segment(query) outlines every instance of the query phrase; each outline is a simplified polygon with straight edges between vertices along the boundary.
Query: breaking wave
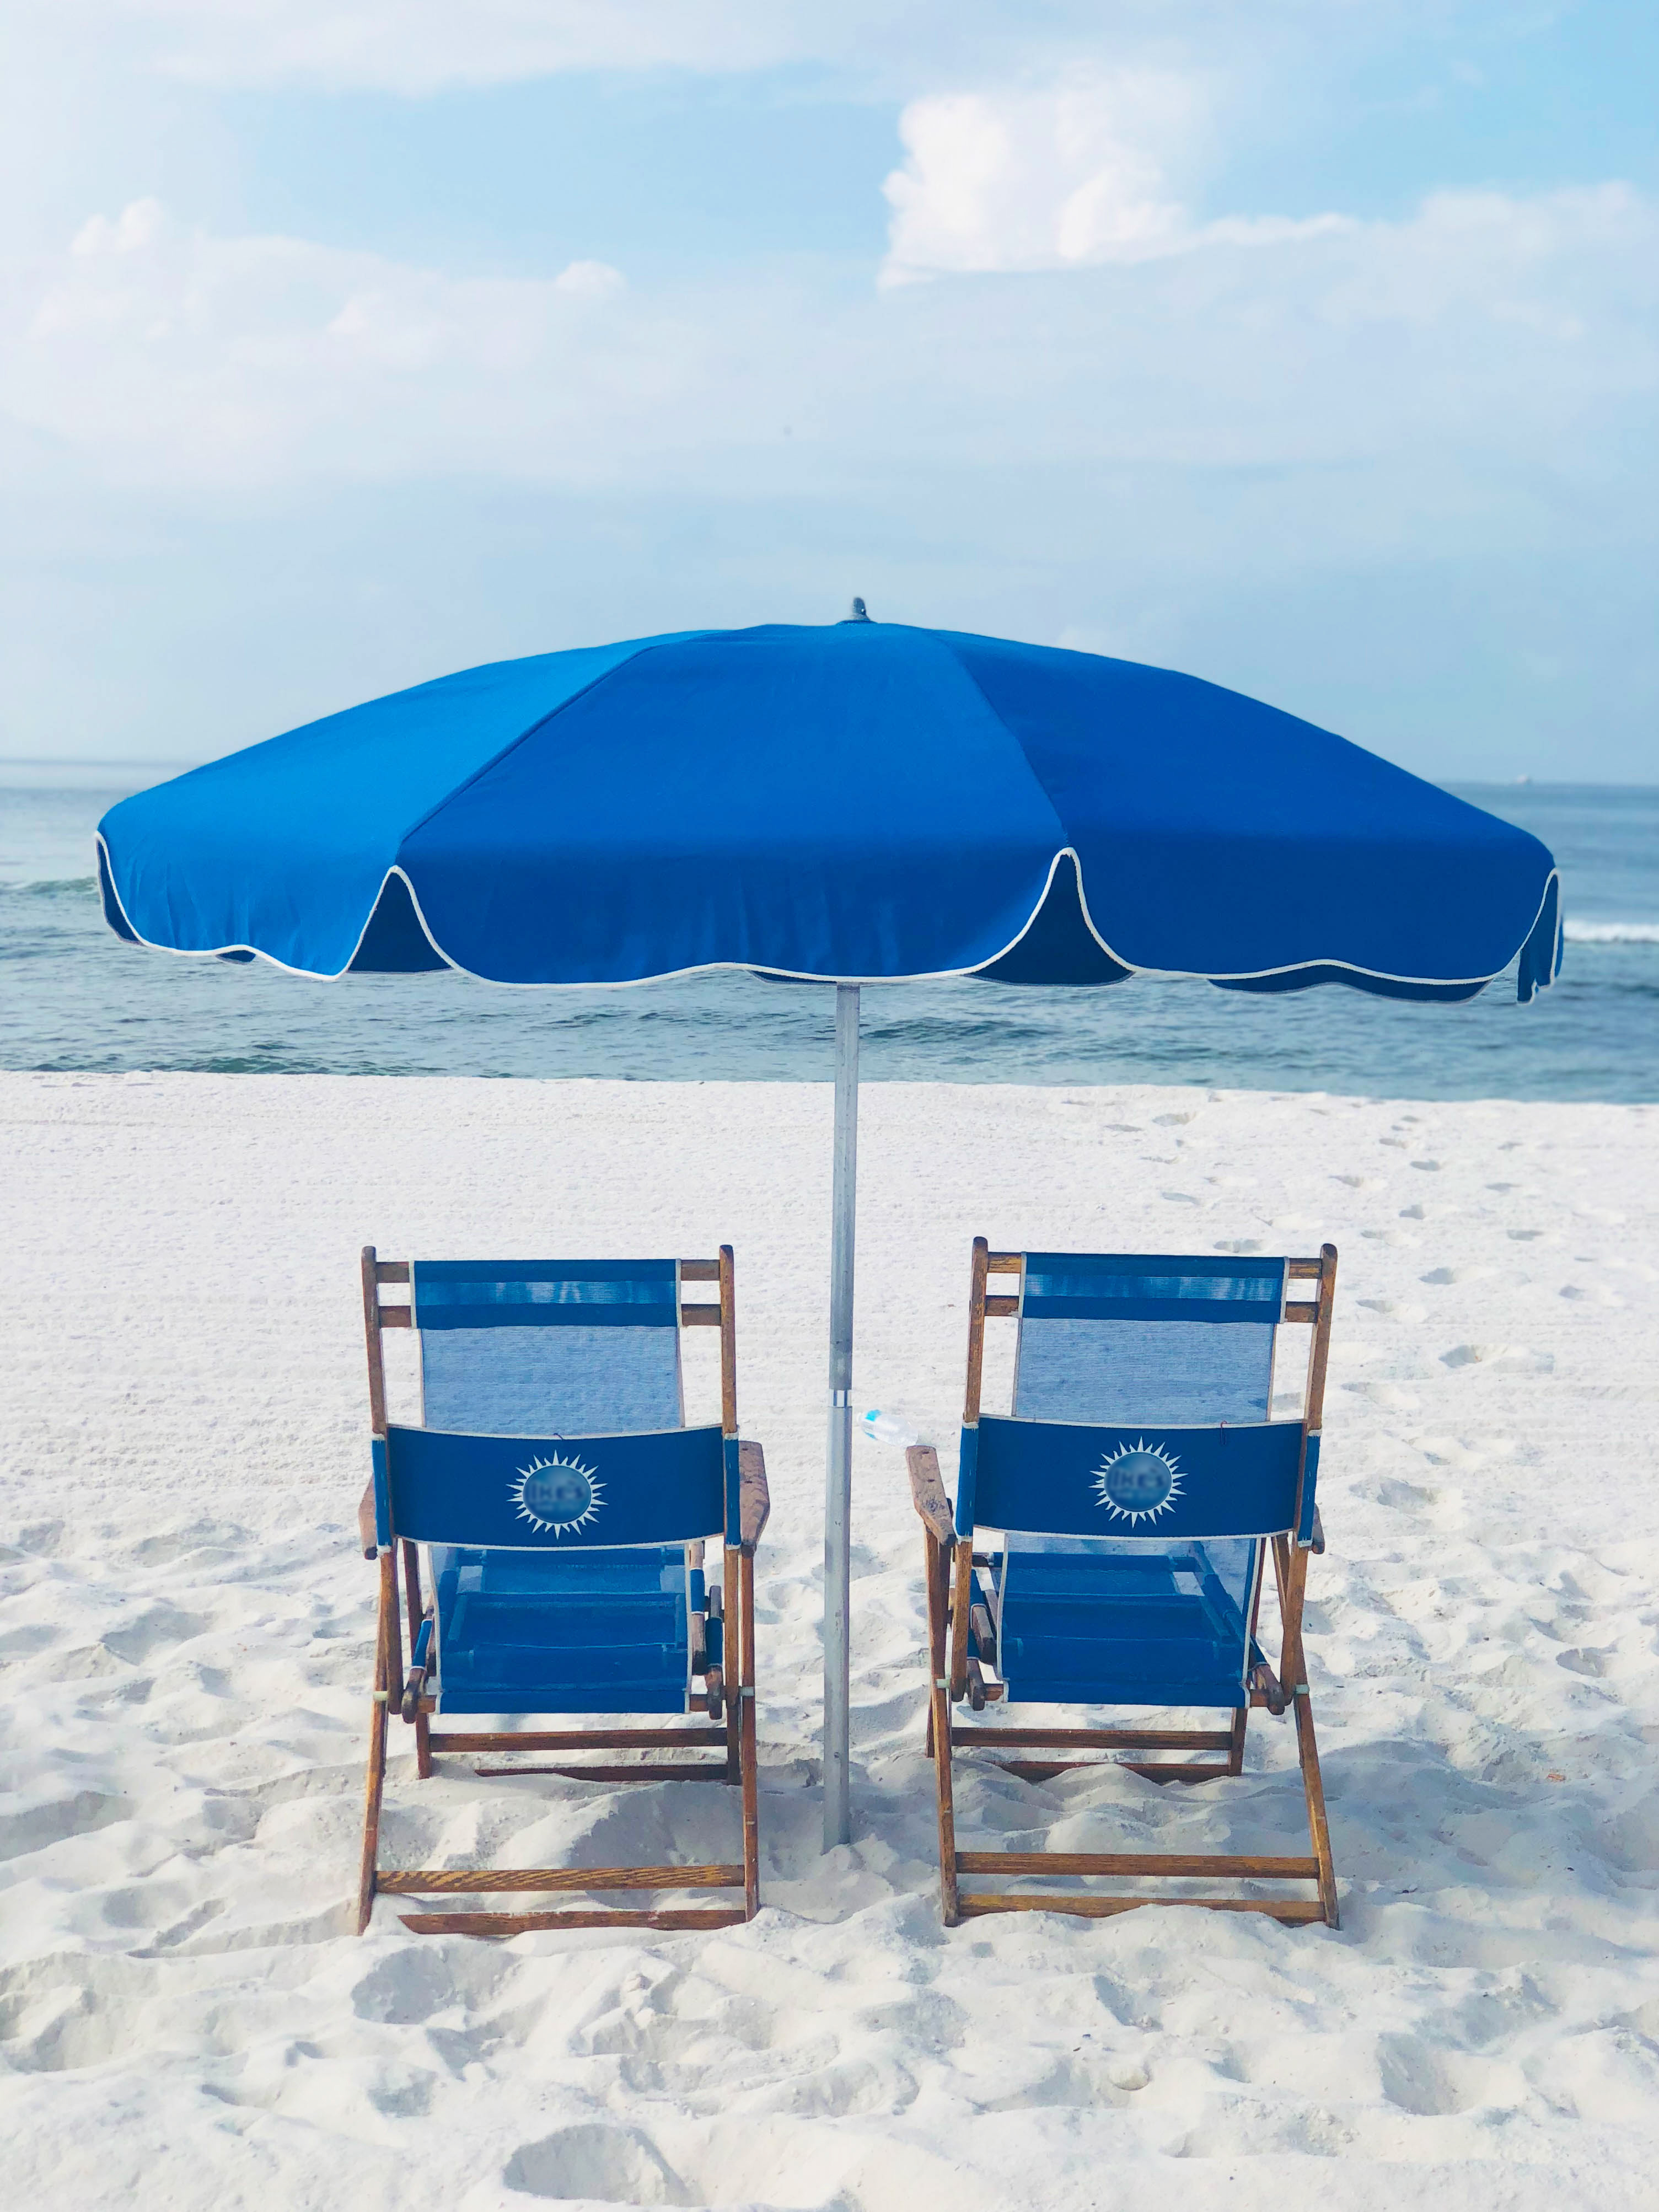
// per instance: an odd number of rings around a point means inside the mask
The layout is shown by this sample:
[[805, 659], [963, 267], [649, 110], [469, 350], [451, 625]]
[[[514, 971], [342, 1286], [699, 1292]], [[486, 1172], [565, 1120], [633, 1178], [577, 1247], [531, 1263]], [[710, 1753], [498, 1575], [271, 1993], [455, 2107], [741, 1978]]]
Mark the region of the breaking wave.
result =
[[1565, 940], [1571, 944], [1607, 945], [1644, 944], [1659, 945], [1659, 921], [1591, 921], [1568, 917], [1564, 924]]

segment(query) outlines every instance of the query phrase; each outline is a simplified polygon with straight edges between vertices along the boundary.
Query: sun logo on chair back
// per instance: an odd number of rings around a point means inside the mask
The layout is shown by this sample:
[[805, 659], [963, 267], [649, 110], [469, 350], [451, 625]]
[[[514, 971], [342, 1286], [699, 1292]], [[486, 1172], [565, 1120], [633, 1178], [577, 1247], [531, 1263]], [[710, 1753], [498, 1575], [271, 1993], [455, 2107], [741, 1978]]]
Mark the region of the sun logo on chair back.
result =
[[574, 1456], [568, 1458], [556, 1454], [550, 1459], [535, 1455], [528, 1466], [517, 1470], [507, 1488], [519, 1516], [540, 1534], [552, 1533], [556, 1539], [581, 1533], [593, 1522], [604, 1503], [604, 1486], [596, 1478], [596, 1471]]
[[1113, 1521], [1136, 1524], [1152, 1522], [1172, 1510], [1183, 1488], [1176, 1457], [1162, 1444], [1147, 1445], [1142, 1438], [1106, 1456], [1095, 1474], [1093, 1485], [1098, 1504], [1105, 1509]]

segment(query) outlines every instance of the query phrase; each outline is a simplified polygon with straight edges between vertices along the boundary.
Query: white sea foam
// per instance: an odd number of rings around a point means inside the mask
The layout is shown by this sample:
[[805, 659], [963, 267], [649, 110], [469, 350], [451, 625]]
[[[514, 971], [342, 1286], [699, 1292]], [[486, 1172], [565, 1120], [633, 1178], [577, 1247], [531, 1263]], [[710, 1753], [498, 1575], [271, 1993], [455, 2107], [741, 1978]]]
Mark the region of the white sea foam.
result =
[[[1014, 1247], [1342, 1253], [1307, 1650], [1344, 1905], [1340, 1932], [1172, 1910], [1091, 1923], [1027, 1913], [941, 1928], [924, 1702], [921, 1544], [899, 1449], [861, 1447], [854, 1468], [854, 1844], [822, 1856], [817, 1784], [830, 1104], [828, 1085], [0, 1074], [0, 1340], [4, 1790], [0, 1818], [0, 2130], [16, 2203], [219, 2212], [404, 2204], [410, 2189], [468, 2212], [554, 2201], [908, 2212], [990, 2201], [1055, 2212], [1226, 2205], [1231, 2212], [1538, 2212], [1565, 2201], [1650, 2212], [1659, 2136], [1659, 1664], [1652, 1620], [1659, 1479], [1649, 1352], [1659, 1324], [1659, 1107], [1393, 1102], [1167, 1089], [872, 1085], [860, 1145], [859, 1396], [944, 1439], [960, 1417], [969, 1237]], [[502, 1945], [408, 1936], [389, 1897], [363, 1942], [352, 1936], [374, 1579], [354, 1541], [367, 1450], [356, 1248], [369, 1237], [387, 1255], [738, 1249], [741, 1421], [766, 1447], [775, 1510], [758, 1559], [763, 1913], [751, 1927], [702, 1933], [534, 1934]], [[721, 1787], [483, 1779], [460, 1758], [421, 1785], [399, 1722], [384, 1844], [391, 1863], [552, 1864], [734, 1856], [737, 1808]], [[1291, 1723], [1256, 1713], [1242, 1780], [1167, 1792], [1124, 1770], [1034, 1785], [959, 1768], [957, 1820], [967, 1847], [1304, 1851]], [[687, 1340], [688, 1413], [719, 1404], [709, 1330]], [[1012, 1327], [994, 1323], [987, 1403], [1006, 1404]]]
[[0, 895], [31, 895], [43, 896], [58, 894], [85, 894], [97, 889], [97, 877], [90, 873], [21, 876], [9, 880], [0, 865]]
[[1598, 945], [1659, 944], [1659, 921], [1595, 921], [1568, 917], [1564, 923], [1565, 938], [1570, 943]]

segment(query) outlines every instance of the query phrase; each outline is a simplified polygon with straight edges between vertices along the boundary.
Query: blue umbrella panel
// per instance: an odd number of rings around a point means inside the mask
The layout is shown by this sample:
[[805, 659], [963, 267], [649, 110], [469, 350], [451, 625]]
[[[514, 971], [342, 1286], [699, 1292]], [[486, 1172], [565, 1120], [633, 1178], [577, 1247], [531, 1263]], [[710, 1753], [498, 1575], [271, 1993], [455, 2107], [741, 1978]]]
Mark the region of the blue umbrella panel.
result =
[[1556, 876], [1548, 850], [1528, 835], [1302, 720], [1189, 676], [1084, 653], [902, 626], [856, 623], [681, 635], [500, 664], [442, 678], [317, 721], [121, 802], [100, 826], [105, 912], [119, 934], [181, 953], [255, 955], [309, 976], [450, 967], [501, 985], [612, 985], [728, 966], [844, 983], [975, 975], [1008, 982], [1103, 985], [1139, 971], [1201, 976], [1230, 988], [1273, 992], [1333, 981], [1395, 997], [1467, 999], [1516, 962], [1522, 1000], [1554, 977], [1559, 943]]

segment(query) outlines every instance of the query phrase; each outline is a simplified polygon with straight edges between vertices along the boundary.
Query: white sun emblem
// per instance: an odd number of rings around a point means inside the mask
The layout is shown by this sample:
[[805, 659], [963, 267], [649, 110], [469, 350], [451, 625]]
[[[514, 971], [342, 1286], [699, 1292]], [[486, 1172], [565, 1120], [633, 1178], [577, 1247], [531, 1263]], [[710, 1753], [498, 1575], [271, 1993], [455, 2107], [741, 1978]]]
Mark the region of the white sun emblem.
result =
[[1162, 1444], [1146, 1445], [1143, 1438], [1108, 1455], [1096, 1472], [1094, 1480], [1097, 1503], [1105, 1508], [1112, 1519], [1134, 1524], [1155, 1520], [1172, 1510], [1183, 1488], [1176, 1457]]
[[594, 1521], [604, 1503], [604, 1486], [596, 1478], [596, 1471], [574, 1456], [566, 1458], [556, 1454], [549, 1459], [538, 1455], [509, 1482], [509, 1496], [520, 1516], [540, 1534], [552, 1533], [557, 1540], [582, 1530]]

